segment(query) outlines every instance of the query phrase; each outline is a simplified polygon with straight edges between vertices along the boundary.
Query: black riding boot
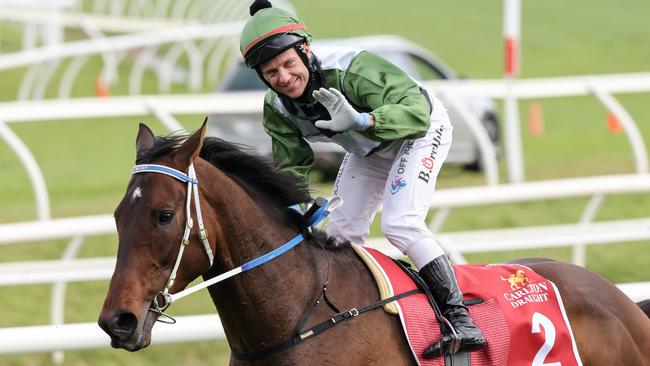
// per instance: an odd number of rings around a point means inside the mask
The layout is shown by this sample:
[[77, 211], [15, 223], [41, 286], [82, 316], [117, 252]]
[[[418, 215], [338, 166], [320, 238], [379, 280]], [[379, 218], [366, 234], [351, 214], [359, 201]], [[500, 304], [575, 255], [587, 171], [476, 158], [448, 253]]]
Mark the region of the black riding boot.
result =
[[450, 331], [444, 333], [441, 340], [435, 343], [423, 352], [423, 358], [432, 358], [441, 356], [447, 354], [452, 354], [458, 351], [472, 351], [480, 348], [485, 345], [485, 340], [482, 333], [479, 328], [474, 325], [463, 302], [463, 296], [458, 286], [457, 281], [450, 263], [448, 257], [444, 255], [436, 258], [420, 269], [419, 273], [426, 283], [430, 290], [444, 317], [451, 323], [460, 339], [460, 349], [454, 350], [454, 340]]

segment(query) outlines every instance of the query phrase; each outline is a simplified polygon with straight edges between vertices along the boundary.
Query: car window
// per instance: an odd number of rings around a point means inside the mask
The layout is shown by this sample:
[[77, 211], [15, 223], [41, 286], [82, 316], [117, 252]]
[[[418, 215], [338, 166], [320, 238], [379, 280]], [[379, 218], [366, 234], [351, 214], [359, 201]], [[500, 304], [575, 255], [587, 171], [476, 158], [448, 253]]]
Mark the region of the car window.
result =
[[416, 80], [421, 80], [420, 75], [415, 65], [412, 61], [411, 57], [407, 54], [399, 52], [383, 52], [378, 54], [400, 68]]
[[446, 79], [447, 78], [436, 65], [413, 54], [402, 52], [381, 52], [380, 55], [403, 70], [412, 77], [419, 81], [442, 79]]
[[448, 77], [443, 74], [436, 66], [425, 60], [415, 55], [409, 55], [410, 60], [418, 75], [418, 80], [424, 81], [426, 80], [447, 79]]

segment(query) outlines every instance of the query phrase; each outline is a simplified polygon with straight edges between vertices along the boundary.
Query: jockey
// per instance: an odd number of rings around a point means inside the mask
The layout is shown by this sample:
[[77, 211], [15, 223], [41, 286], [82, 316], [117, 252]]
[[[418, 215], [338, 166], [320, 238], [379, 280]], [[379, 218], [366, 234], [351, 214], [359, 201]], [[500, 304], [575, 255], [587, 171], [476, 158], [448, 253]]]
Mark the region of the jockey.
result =
[[[425, 221], [438, 174], [451, 146], [452, 127], [445, 107], [402, 70], [380, 57], [369, 52], [345, 48], [310, 49], [311, 36], [302, 21], [285, 11], [271, 6], [268, 1], [256, 0], [251, 7], [251, 18], [244, 27], [240, 40], [240, 48], [247, 67], [254, 69], [269, 88], [264, 101], [263, 126], [272, 139], [272, 151], [276, 165], [306, 180], [314, 160], [314, 154], [307, 141], [334, 142], [347, 151], [334, 186], [333, 196], [342, 197], [344, 204], [332, 213], [326, 230], [329, 235], [360, 244], [364, 243], [377, 210], [383, 200], [382, 231], [390, 242], [413, 260], [431, 291], [443, 314], [451, 323], [460, 337], [460, 350], [471, 351], [486, 345], [482, 333], [473, 323], [465, 306], [450, 261], [427, 227]], [[448, 334], [423, 353], [428, 358], [454, 353], [452, 336]]]

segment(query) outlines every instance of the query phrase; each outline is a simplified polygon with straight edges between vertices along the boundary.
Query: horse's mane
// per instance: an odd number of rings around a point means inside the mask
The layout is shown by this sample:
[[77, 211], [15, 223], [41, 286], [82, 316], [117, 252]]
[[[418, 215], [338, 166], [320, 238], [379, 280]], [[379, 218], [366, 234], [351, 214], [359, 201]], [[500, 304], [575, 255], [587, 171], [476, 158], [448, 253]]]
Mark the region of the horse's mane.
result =
[[[292, 174], [277, 169], [269, 159], [245, 152], [242, 146], [213, 137], [205, 137], [201, 151], [200, 156], [236, 181], [250, 192], [254, 192], [257, 200], [261, 199], [277, 209], [282, 210], [292, 205], [305, 202], [309, 202], [311, 198], [306, 184]], [[186, 140], [188, 136], [176, 134], [167, 136], [158, 136], [151, 147], [138, 156], [136, 164], [144, 164], [151, 163], [170, 153]]]
[[[246, 152], [243, 145], [236, 144], [214, 137], [205, 137], [199, 156], [222, 171], [246, 190], [257, 202], [261, 203], [274, 212], [283, 215], [287, 221], [303, 232], [327, 247], [338, 247], [334, 240], [323, 235], [308, 235], [307, 224], [303, 216], [288, 207], [297, 204], [311, 201], [311, 197], [306, 183], [289, 172], [279, 170], [269, 159]], [[152, 163], [173, 151], [187, 139], [188, 135], [173, 135], [156, 137], [152, 146], [141, 153], [137, 158], [136, 164], [145, 164]]]

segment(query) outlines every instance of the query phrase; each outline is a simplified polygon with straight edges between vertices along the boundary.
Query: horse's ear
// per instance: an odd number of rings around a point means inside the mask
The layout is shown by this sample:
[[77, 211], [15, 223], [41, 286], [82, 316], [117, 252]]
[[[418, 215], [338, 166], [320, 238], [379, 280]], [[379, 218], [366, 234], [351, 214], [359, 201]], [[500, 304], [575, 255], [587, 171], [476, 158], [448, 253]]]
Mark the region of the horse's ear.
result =
[[154, 144], [155, 137], [153, 133], [150, 128], [143, 123], [139, 123], [139, 129], [138, 134], [136, 140], [136, 156], [139, 157], [143, 151], [150, 148]]
[[188, 165], [193, 162], [200, 152], [202, 147], [203, 141], [205, 137], [207, 130], [207, 117], [206, 117], [201, 127], [190, 136], [174, 153], [174, 159], [177, 161]]

